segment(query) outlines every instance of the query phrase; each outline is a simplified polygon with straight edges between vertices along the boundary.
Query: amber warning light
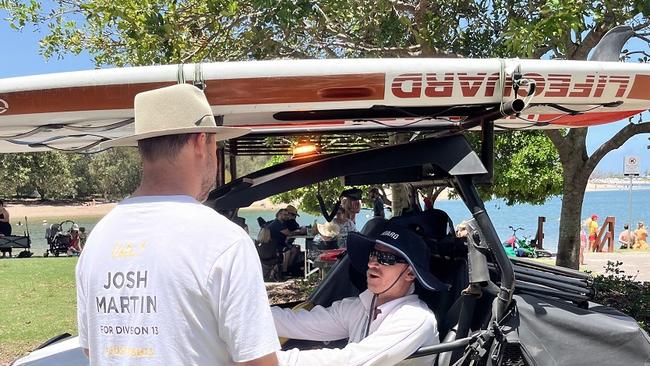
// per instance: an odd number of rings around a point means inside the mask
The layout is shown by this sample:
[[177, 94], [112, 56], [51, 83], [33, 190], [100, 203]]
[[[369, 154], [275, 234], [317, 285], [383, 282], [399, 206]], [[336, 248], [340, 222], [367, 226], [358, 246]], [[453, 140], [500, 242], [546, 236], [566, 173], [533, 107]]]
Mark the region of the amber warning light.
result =
[[317, 146], [312, 144], [305, 144], [301, 143], [293, 148], [292, 154], [292, 159], [297, 158], [299, 158], [311, 156], [319, 154], [320, 152]]

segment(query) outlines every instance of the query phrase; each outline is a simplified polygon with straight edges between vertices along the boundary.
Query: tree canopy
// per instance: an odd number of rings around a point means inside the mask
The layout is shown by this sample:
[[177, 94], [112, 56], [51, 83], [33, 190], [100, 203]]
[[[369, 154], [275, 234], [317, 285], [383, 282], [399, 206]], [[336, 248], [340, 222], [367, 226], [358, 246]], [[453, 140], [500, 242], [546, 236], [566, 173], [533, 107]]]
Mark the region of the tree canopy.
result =
[[0, 196], [31, 196], [36, 192], [44, 199], [60, 199], [100, 197], [108, 199], [120, 199], [133, 192], [139, 183], [140, 165], [138, 154], [134, 149], [119, 148], [92, 155], [78, 155], [55, 152], [11, 154], [0, 154]]

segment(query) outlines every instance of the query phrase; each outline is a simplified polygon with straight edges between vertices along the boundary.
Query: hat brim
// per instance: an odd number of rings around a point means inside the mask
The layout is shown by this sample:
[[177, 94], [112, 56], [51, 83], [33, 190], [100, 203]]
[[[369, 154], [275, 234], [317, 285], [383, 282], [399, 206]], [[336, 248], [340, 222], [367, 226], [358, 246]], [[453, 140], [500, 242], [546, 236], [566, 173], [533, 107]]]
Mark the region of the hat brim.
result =
[[381, 244], [397, 252], [401, 256], [406, 259], [413, 270], [420, 284], [427, 289], [433, 291], [438, 291], [445, 290], [449, 287], [446, 285], [429, 272], [415, 265], [411, 259], [401, 250], [389, 244], [379, 240], [374, 240], [356, 232], [350, 232], [347, 237], [347, 251], [350, 258], [351, 262], [355, 269], [365, 274], [368, 268], [368, 262], [370, 251], [374, 248], [376, 244]]
[[331, 227], [326, 224], [323, 224], [317, 223], [317, 228], [319, 233], [323, 236], [332, 238], [338, 236], [340, 233], [340, 229], [336, 230], [331, 228]]
[[102, 148], [106, 148], [124, 146], [137, 146], [140, 140], [151, 138], [172, 135], [198, 133], [215, 133], [218, 141], [222, 141], [242, 136], [251, 132], [251, 129], [247, 128], [214, 126], [207, 127], [191, 127], [165, 130], [133, 135], [115, 139], [104, 142], [99, 146]]

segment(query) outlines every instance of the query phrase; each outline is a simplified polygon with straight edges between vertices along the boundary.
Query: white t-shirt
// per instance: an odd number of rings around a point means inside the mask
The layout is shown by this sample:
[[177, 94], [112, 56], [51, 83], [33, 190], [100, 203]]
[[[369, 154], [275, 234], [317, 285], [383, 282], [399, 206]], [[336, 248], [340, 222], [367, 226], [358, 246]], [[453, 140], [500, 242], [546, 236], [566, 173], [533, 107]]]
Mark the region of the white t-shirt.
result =
[[90, 349], [90, 365], [223, 365], [252, 360], [280, 349], [262, 277], [260, 262], [250, 237], [239, 227], [214, 211], [188, 196], [145, 196], [124, 200], [96, 225], [89, 237], [76, 267], [79, 339], [81, 347]]

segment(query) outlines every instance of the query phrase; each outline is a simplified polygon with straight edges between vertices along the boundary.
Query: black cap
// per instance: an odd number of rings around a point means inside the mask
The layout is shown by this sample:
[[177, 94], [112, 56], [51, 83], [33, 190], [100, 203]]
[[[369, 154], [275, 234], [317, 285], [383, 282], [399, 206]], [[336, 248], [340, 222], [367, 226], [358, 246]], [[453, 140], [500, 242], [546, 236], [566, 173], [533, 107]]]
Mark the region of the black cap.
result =
[[348, 189], [341, 192], [340, 197], [346, 197], [355, 200], [361, 200], [362, 196], [362, 192], [361, 189], [357, 188], [350, 188], [352, 189]]
[[363, 273], [367, 272], [369, 255], [374, 248], [376, 244], [381, 244], [392, 249], [408, 261], [421, 285], [430, 290], [438, 291], [445, 290], [449, 287], [443, 283], [430, 272], [429, 266], [430, 252], [428, 247], [422, 238], [407, 228], [400, 226], [389, 224], [377, 237], [376, 239], [372, 239], [361, 234], [354, 232], [349, 233], [347, 239], [347, 251], [349, 255], [353, 266], [359, 271]]

